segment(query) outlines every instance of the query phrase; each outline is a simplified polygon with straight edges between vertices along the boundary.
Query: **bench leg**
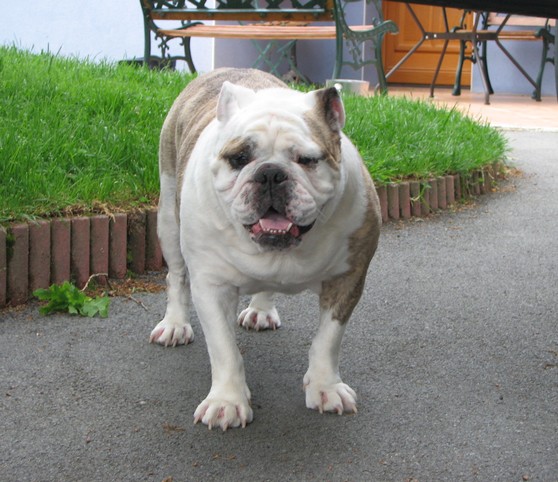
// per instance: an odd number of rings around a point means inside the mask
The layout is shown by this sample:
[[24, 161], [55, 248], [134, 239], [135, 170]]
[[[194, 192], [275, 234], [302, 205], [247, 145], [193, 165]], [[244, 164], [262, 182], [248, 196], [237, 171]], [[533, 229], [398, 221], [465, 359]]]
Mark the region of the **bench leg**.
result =
[[281, 78], [280, 68], [282, 63], [286, 61], [288, 65], [289, 71], [293, 73], [297, 79], [306, 84], [310, 84], [309, 79], [298, 69], [296, 54], [296, 48], [297, 40], [280, 41], [276, 40], [267, 41], [262, 48], [260, 41], [254, 40], [252, 42], [258, 52], [258, 56], [251, 66], [254, 68], [265, 70], [279, 78]]
[[385, 75], [385, 71], [382, 58], [382, 49], [383, 35], [378, 40], [375, 46], [375, 65], [377, 74], [380, 93], [387, 95], [388, 93], [388, 87], [387, 80]]
[[546, 63], [549, 59], [548, 58], [548, 52], [549, 48], [547, 40], [543, 38], [542, 42], [543, 42], [541, 63], [537, 77], [535, 81], [536, 85], [535, 89], [532, 94], [532, 98], [537, 101], [541, 101], [542, 80], [544, 73]]
[[184, 59], [186, 62], [191, 73], [193, 74], [197, 72], [191, 55], [191, 47], [190, 49], [191, 38], [189, 37], [183, 37], [182, 39], [182, 43], [184, 50]]

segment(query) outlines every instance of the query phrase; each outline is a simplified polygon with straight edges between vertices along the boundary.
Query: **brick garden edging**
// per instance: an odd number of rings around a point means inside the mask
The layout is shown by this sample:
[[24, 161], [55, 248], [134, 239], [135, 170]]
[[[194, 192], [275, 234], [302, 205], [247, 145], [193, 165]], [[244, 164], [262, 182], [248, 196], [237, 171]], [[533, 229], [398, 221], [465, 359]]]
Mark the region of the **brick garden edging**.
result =
[[163, 267], [163, 259], [157, 236], [157, 210], [153, 208], [146, 211], [129, 214], [95, 215], [90, 217], [56, 218], [52, 220], [13, 224], [6, 229], [0, 226], [0, 308], [9, 304], [13, 306], [27, 302], [34, 290], [71, 280], [80, 288], [84, 287], [92, 274], [105, 274], [114, 279], [124, 279], [129, 270], [140, 275], [148, 271], [160, 271]]
[[[0, 308], [26, 303], [34, 290], [71, 280], [80, 288], [84, 287], [91, 275], [107, 273], [110, 278], [123, 279], [129, 270], [137, 274], [162, 270], [164, 264], [157, 236], [157, 211], [155, 207], [145, 211], [126, 214], [83, 216], [72, 218], [57, 218], [26, 223], [17, 223], [5, 228], [0, 225]], [[466, 177], [449, 175], [422, 181], [411, 181], [377, 186], [383, 221], [404, 219], [427, 216], [433, 212], [446, 209], [456, 202], [471, 197], [491, 192], [493, 183], [502, 178], [502, 165], [497, 163], [482, 170], [473, 172]]]

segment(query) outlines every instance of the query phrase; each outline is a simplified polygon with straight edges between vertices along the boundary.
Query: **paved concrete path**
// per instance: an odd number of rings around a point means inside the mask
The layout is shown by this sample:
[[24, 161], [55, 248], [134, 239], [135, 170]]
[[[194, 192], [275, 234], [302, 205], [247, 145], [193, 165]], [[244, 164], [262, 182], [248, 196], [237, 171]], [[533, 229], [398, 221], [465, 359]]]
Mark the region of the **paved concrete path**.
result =
[[114, 299], [109, 319], [83, 319], [67, 316], [40, 317], [34, 304], [22, 310], [0, 313], [0, 481], [161, 481], [170, 476], [175, 481], [277, 481], [326, 480], [339, 481], [558, 480], [558, 133], [509, 132], [515, 162], [525, 175], [514, 179], [499, 193], [484, 197], [474, 206], [423, 221], [386, 225], [362, 300], [351, 321], [344, 343], [342, 374], [359, 395], [359, 414], [350, 416], [322, 415], [305, 409], [302, 384], [311, 337], [316, 326], [317, 304], [310, 295], [278, 299], [284, 325], [278, 332], [248, 333], [238, 330], [238, 342], [244, 354], [256, 420], [244, 430], [208, 431], [205, 426], [192, 424], [192, 413], [209, 388], [209, 363], [200, 327], [195, 319], [196, 343], [187, 347], [169, 349], [147, 344], [148, 333], [164, 312], [164, 293], [138, 295], [148, 310], [127, 299]]

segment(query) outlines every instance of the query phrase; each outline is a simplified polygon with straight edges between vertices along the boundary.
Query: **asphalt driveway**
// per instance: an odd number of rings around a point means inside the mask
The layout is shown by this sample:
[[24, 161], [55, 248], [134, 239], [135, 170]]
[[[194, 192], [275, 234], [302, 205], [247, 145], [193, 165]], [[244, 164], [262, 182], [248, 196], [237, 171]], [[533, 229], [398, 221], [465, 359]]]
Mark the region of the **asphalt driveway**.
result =
[[305, 409], [302, 383], [310, 341], [317, 322], [317, 301], [310, 295], [278, 298], [283, 327], [276, 332], [248, 333], [238, 329], [238, 341], [245, 358], [248, 382], [252, 390], [255, 421], [246, 428], [223, 432], [192, 424], [194, 410], [209, 390], [209, 362], [199, 323], [194, 319], [195, 343], [187, 347], [168, 349], [146, 343], [151, 329], [164, 313], [165, 293], [135, 295], [147, 308], [124, 298], [114, 299], [108, 319], [85, 319], [61, 315], [41, 317], [33, 304], [16, 311], [0, 312], [0, 481], [160, 481], [170, 477], [175, 481], [275, 481], [330, 480], [335, 481], [558, 480], [558, 133], [554, 132], [509, 131], [514, 161], [524, 174], [511, 179], [500, 192], [480, 198], [476, 204], [421, 221], [385, 225], [376, 257], [372, 263], [364, 295], [351, 320], [344, 342], [342, 374], [359, 396], [358, 415], [322, 415]]

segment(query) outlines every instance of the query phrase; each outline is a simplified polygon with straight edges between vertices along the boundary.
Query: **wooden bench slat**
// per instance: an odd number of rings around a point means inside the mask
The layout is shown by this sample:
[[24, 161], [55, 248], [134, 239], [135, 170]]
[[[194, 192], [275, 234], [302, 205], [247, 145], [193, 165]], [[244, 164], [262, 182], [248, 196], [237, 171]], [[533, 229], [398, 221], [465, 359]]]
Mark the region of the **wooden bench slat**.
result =
[[[268, 40], [309, 39], [323, 40], [336, 38], [336, 30], [335, 26], [261, 26], [251, 24], [247, 25], [196, 25], [180, 30], [160, 30], [161, 34], [173, 37], [205, 37]], [[357, 26], [352, 29], [359, 32], [364, 32], [370, 30], [374, 26]]]
[[[517, 30], [503, 30], [498, 34], [498, 38], [502, 40], [541, 40], [541, 36], [535, 36], [536, 32], [527, 30], [523, 31]], [[487, 34], [494, 34], [496, 30], [478, 30], [478, 35]]]

